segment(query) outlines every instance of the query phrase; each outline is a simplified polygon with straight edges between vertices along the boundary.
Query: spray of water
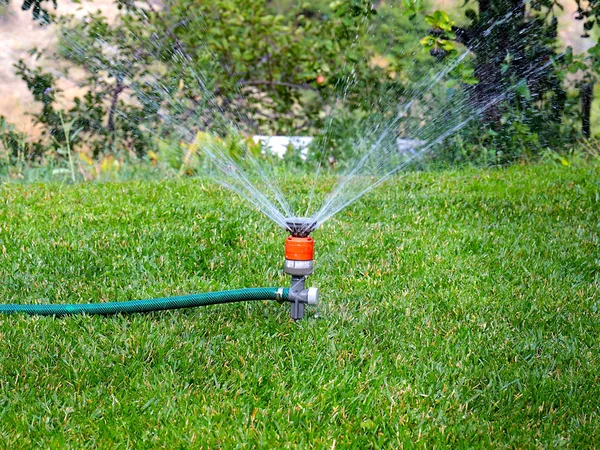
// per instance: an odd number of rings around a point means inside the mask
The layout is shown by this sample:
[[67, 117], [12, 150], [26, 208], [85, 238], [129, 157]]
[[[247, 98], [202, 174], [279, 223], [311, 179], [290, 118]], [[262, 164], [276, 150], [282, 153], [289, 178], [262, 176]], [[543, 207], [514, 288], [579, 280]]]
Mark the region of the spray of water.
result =
[[[476, 51], [479, 44], [475, 43], [440, 69], [431, 69], [421, 81], [412, 85], [401, 97], [385, 99], [387, 117], [377, 121], [358, 123], [363, 134], [354, 144], [355, 156], [320, 205], [316, 202], [315, 193], [319, 178], [323, 172], [321, 164], [316, 171], [305, 207], [293, 206], [278, 183], [279, 177], [261, 156], [248, 151], [240, 158], [234, 158], [221, 141], [215, 139], [204, 141], [201, 150], [210, 176], [218, 183], [236, 193], [263, 213], [278, 226], [286, 229], [286, 219], [296, 216], [309, 217], [319, 226], [395, 174], [434, 151], [448, 138], [492, 108], [516, 95], [512, 88], [476, 106], [470, 104], [468, 87], [448, 93], [444, 86], [450, 74]], [[197, 130], [209, 128], [215, 135], [241, 136], [242, 132], [236, 124], [242, 123], [258, 131], [253, 119], [242, 107], [233, 113], [223, 109], [210, 86], [209, 76], [193, 69], [192, 59], [177, 40], [167, 31], [149, 27], [147, 40], [149, 47], [144, 50], [151, 54], [164, 54], [166, 46], [171, 46], [170, 54], [175, 67], [187, 67], [186, 75], [194, 81], [203, 94], [203, 107], [196, 107], [163, 80], [159, 73], [147, 73], [129, 86], [138, 101], [159, 112], [163, 126], [161, 130], [149, 130], [161, 139], [165, 131], [172, 137], [189, 142], [194, 141]], [[349, 70], [346, 77], [338, 81], [340, 95], [332, 102], [326, 123], [330, 128], [335, 112], [340, 108], [357, 79], [353, 70]], [[62, 36], [73, 58], [81, 57], [90, 43], [83, 44], [85, 36], [78, 31]], [[113, 60], [128, 59], [108, 43], [95, 39], [101, 53], [110, 54]], [[86, 65], [92, 70], [103, 70], [106, 63], [103, 59], [86, 58]], [[552, 61], [531, 71], [522, 78], [531, 79], [544, 72]], [[515, 10], [511, 10], [501, 19], [490, 25], [487, 33], [510, 18]], [[121, 64], [119, 70], [124, 78], [136, 79], [134, 73], [127, 70], [127, 64]], [[330, 129], [324, 131], [323, 146], [330, 145]], [[122, 121], [130, 120], [126, 114], [116, 111]], [[238, 86], [236, 94], [243, 99], [242, 87]], [[194, 24], [203, 23], [200, 17]], [[352, 45], [359, 45], [358, 37]]]

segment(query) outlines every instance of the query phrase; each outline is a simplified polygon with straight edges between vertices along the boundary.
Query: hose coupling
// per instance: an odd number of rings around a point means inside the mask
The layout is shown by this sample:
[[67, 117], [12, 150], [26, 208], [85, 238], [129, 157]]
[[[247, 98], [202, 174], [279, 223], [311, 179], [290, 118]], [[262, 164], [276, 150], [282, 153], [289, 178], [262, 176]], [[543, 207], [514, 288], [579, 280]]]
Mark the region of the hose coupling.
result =
[[299, 290], [290, 289], [288, 297], [288, 301], [293, 303], [297, 302], [308, 305], [313, 306], [318, 306], [318, 288], [312, 286], [311, 288]]
[[278, 288], [276, 292], [275, 299], [279, 304], [283, 304], [285, 300], [284, 299], [284, 289], [280, 287], [281, 288]]

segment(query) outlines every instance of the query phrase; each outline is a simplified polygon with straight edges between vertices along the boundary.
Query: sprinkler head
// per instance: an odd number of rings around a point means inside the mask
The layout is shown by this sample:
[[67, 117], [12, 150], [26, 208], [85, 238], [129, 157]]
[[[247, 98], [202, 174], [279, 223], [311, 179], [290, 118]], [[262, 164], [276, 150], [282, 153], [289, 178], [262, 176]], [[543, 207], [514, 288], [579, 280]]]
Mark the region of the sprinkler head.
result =
[[293, 237], [304, 238], [308, 237], [316, 229], [317, 225], [315, 220], [311, 218], [299, 217], [292, 217], [286, 219], [286, 229]]
[[294, 217], [286, 220], [286, 227], [290, 235], [286, 240], [285, 245], [285, 265], [284, 269], [287, 274], [291, 276], [291, 285], [289, 293], [289, 299], [291, 303], [290, 315], [293, 320], [298, 320], [303, 318], [304, 314], [305, 305], [316, 305], [318, 302], [318, 290], [315, 288], [306, 289], [306, 277], [313, 272], [314, 265], [313, 261], [314, 255], [314, 241], [310, 234], [316, 227], [316, 221], [309, 218], [302, 218]]

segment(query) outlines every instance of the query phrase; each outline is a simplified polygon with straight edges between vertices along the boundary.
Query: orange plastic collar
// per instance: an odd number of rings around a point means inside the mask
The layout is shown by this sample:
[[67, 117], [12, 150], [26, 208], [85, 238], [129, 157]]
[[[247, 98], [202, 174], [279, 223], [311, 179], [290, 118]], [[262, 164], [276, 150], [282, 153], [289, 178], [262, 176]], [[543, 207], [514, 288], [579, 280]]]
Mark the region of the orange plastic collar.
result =
[[285, 243], [285, 258], [289, 260], [300, 261], [309, 261], [313, 260], [314, 254], [314, 240], [310, 237], [305, 237], [305, 238], [289, 236]]

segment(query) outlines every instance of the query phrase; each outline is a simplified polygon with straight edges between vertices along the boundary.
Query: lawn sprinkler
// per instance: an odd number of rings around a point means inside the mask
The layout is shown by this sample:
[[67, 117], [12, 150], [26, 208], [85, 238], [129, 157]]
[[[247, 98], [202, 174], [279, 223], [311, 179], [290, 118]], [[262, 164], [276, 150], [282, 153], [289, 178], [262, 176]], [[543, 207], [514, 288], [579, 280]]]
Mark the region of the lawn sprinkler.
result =
[[284, 272], [291, 276], [291, 285], [288, 295], [288, 300], [291, 304], [290, 311], [290, 316], [292, 320], [298, 320], [304, 317], [305, 305], [318, 305], [318, 289], [314, 287], [306, 289], [306, 277], [312, 273], [314, 268], [314, 241], [310, 234], [316, 229], [316, 223], [313, 219], [293, 217], [286, 220], [286, 229], [290, 233], [285, 242], [285, 259]]
[[240, 302], [268, 300], [275, 300], [280, 303], [291, 302], [290, 315], [292, 320], [299, 320], [304, 317], [305, 305], [318, 305], [318, 288], [306, 288], [306, 277], [313, 272], [314, 241], [310, 235], [316, 227], [314, 219], [293, 217], [286, 220], [286, 229], [290, 234], [285, 243], [285, 272], [291, 276], [291, 288], [274, 287], [237, 289], [226, 291], [190, 294], [178, 296], [125, 301], [76, 304], [0, 304], [0, 314], [10, 314], [17, 313], [47, 316], [62, 316], [79, 314], [94, 315], [104, 315], [141, 313]]

